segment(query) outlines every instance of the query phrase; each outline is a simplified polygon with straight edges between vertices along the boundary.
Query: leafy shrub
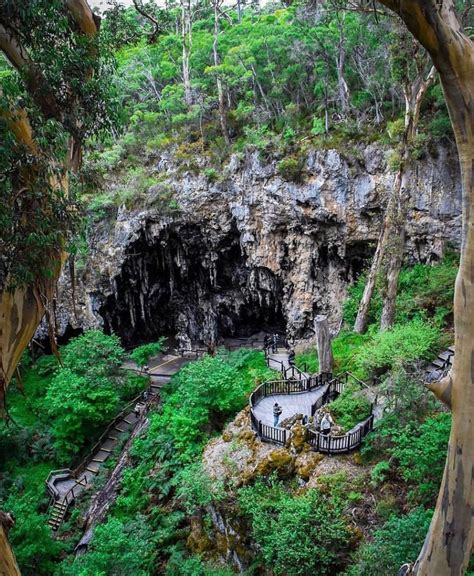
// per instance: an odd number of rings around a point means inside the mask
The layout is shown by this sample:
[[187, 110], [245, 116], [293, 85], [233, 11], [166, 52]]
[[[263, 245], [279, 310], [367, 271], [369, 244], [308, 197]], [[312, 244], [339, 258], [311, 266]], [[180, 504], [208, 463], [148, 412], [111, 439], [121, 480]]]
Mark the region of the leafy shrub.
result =
[[119, 337], [114, 335], [107, 335], [99, 330], [89, 330], [82, 335], [72, 339], [67, 345], [61, 348], [61, 356], [63, 361], [64, 367], [79, 375], [96, 378], [113, 376], [118, 374], [121, 365], [124, 359], [124, 351], [121, 345]]
[[387, 122], [386, 130], [388, 135], [391, 140], [399, 140], [403, 134], [405, 130], [404, 118], [399, 118], [395, 120]]
[[40, 506], [44, 511], [48, 499], [44, 486], [44, 481], [51, 467], [51, 463], [30, 464], [12, 469], [12, 482], [8, 488], [8, 496], [0, 499], [1, 510], [12, 511], [16, 518], [16, 523], [9, 533], [9, 538], [15, 553], [22, 574], [26, 576], [50, 576], [54, 570], [54, 565], [67, 548], [63, 542], [53, 539], [51, 531], [47, 523], [47, 518], [45, 514], [38, 511]]
[[357, 552], [355, 556], [356, 563], [345, 572], [344, 576], [393, 576], [405, 562], [411, 562], [415, 561], [423, 544], [425, 536], [428, 530], [432, 515], [432, 511], [421, 508], [415, 508], [405, 516], [401, 517], [392, 516], [384, 525], [374, 533], [374, 541], [363, 545]]
[[158, 354], [163, 351], [166, 343], [166, 337], [160, 337], [158, 341], [142, 345], [135, 348], [130, 355], [130, 357], [139, 367], [143, 367], [148, 363], [151, 357]]
[[396, 436], [394, 448], [390, 451], [397, 464], [401, 477], [412, 486], [410, 496], [412, 500], [429, 505], [433, 504], [438, 492], [444, 467], [444, 459], [447, 449], [451, 426], [451, 415], [446, 413], [442, 413], [426, 420], [420, 427], [415, 423], [407, 426]]
[[351, 546], [351, 534], [344, 517], [342, 503], [339, 498], [312, 489], [299, 496], [289, 494], [281, 483], [273, 481], [268, 485], [260, 481], [253, 486], [240, 489], [237, 497], [242, 511], [250, 517], [253, 538], [259, 547], [266, 567], [276, 575], [295, 576], [306, 576], [310, 574], [323, 576], [335, 574], [344, 564], [346, 555]]
[[[396, 307], [396, 323], [404, 323], [415, 317], [429, 317], [444, 323], [448, 320], [452, 312], [452, 307], [454, 292], [454, 285], [458, 267], [458, 255], [454, 252], [448, 252], [442, 261], [435, 265], [421, 264], [403, 268], [400, 273]], [[349, 326], [353, 326], [366, 283], [366, 276], [362, 274], [348, 292], [348, 298], [344, 304], [343, 313], [344, 320]], [[372, 298], [369, 316], [369, 324], [375, 324], [380, 320], [382, 305], [382, 299], [377, 285]]]
[[278, 171], [281, 176], [286, 180], [294, 182], [300, 182], [302, 178], [303, 171], [305, 162], [305, 158], [291, 156], [286, 158], [285, 158], [278, 163]]
[[428, 359], [432, 353], [433, 348], [439, 343], [440, 335], [440, 328], [420, 319], [416, 318], [405, 325], [395, 325], [392, 329], [374, 334], [371, 342], [367, 343], [359, 352], [357, 360], [358, 365], [367, 373], [384, 373], [395, 365], [402, 363], [409, 363], [419, 359]]
[[132, 574], [136, 576], [147, 576], [153, 572], [156, 545], [154, 535], [149, 524], [144, 516], [139, 516], [132, 521], [124, 522], [116, 518], [109, 518], [107, 522], [96, 527], [86, 555], [78, 555], [72, 560], [67, 560], [63, 562], [55, 574], [59, 576], [86, 576], [95, 575], [126, 576]]
[[163, 391], [164, 399], [162, 413], [157, 417], [163, 429], [167, 430], [171, 437], [176, 450], [185, 461], [191, 460], [197, 449], [202, 446], [203, 434], [205, 430], [217, 430], [221, 428], [228, 417], [244, 407], [249, 389], [242, 381], [238, 370], [225, 361], [221, 356], [206, 356], [199, 361], [189, 364], [183, 368], [175, 375], [169, 388]]
[[93, 378], [79, 375], [68, 368], [62, 368], [51, 382], [46, 397], [47, 409], [53, 420], [52, 428], [55, 440], [54, 445], [58, 453], [58, 458], [63, 462], [67, 462], [71, 455], [78, 453], [87, 442], [94, 438], [104, 423], [109, 421], [117, 411], [119, 403], [119, 393], [111, 380], [103, 377]]
[[116, 414], [123, 391], [124, 378], [120, 367], [124, 358], [124, 351], [117, 336], [108, 336], [97, 330], [92, 330], [72, 340], [60, 350], [64, 366], [59, 368], [49, 384], [45, 400], [46, 410], [53, 419], [52, 428], [55, 440], [54, 444], [60, 460], [65, 461], [73, 454], [78, 453], [85, 444], [92, 441], [102, 426]]
[[[358, 367], [355, 361], [359, 350], [361, 349], [370, 338], [367, 334], [358, 334], [347, 331], [342, 331], [332, 342], [332, 347], [334, 362], [334, 372], [339, 373], [347, 371], [354, 372], [357, 376]], [[319, 364], [317, 356], [317, 350], [315, 348], [296, 355], [296, 364], [300, 369], [305, 370], [311, 373], [316, 373], [319, 369]]]
[[209, 183], [215, 183], [219, 179], [219, 175], [216, 169], [212, 168], [204, 169], [204, 173]]
[[452, 125], [448, 115], [446, 113], [442, 114], [438, 114], [432, 119], [428, 125], [428, 130], [430, 134], [436, 138], [453, 137]]
[[370, 413], [370, 403], [360, 389], [354, 385], [348, 385], [345, 389], [335, 401], [330, 404], [330, 410], [334, 417], [337, 424], [342, 427], [345, 432], [353, 428], [354, 426], [368, 417]]

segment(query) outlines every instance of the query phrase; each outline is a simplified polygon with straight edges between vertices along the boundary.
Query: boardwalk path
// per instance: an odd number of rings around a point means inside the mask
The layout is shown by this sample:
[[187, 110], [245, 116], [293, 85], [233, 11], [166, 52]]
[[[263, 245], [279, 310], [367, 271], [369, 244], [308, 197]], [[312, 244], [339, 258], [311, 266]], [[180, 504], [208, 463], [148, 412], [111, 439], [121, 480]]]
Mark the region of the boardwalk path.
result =
[[[134, 409], [144, 409], [143, 401], [137, 400], [128, 406], [108, 427], [102, 437], [82, 464], [74, 471], [67, 469], [52, 471], [46, 482], [51, 498], [52, 507], [48, 523], [55, 532], [62, 523], [69, 507], [75, 499], [93, 480], [105, 462], [121, 442], [120, 435], [133, 430], [139, 418]], [[150, 365], [149, 373], [150, 377], [149, 396], [150, 403], [156, 399], [160, 390], [183, 365], [197, 358], [195, 354], [180, 356], [173, 354], [160, 354], [154, 358]], [[126, 363], [123, 368], [139, 371], [133, 363]]]
[[[137, 398], [134, 402], [130, 403], [118, 417], [113, 420], [90, 453], [75, 470], [65, 469], [52, 471], [46, 481], [47, 488], [51, 498], [50, 517], [48, 523], [54, 531], [58, 529], [64, 519], [68, 509], [75, 499], [93, 480], [109, 457], [122, 441], [120, 434], [132, 432], [140, 418], [134, 410], [138, 409], [143, 410], [146, 406], [141, 399]], [[168, 383], [173, 375], [179, 371], [182, 366], [202, 356], [205, 350], [193, 350], [180, 355], [176, 354], [159, 354], [149, 362], [150, 385], [148, 391], [148, 403], [157, 400], [161, 388]], [[224, 346], [230, 350], [242, 347], [261, 347], [261, 335], [247, 339], [229, 338], [224, 341]], [[135, 364], [131, 362], [125, 362], [123, 368], [141, 373]]]
[[[280, 417], [280, 422], [297, 414], [301, 414], [311, 416], [311, 407], [317, 399], [323, 396], [328, 386], [323, 386], [312, 391], [289, 395], [284, 394], [274, 395], [263, 398], [253, 407], [253, 411], [257, 419], [262, 421], [263, 424], [273, 425], [273, 406], [276, 401], [282, 408], [282, 413]], [[269, 353], [267, 359], [269, 367], [276, 370], [280, 370], [282, 365], [287, 370], [290, 366], [288, 359], [288, 353], [279, 350], [277, 353]], [[299, 372], [295, 374], [295, 379], [301, 379], [309, 377], [309, 373]]]

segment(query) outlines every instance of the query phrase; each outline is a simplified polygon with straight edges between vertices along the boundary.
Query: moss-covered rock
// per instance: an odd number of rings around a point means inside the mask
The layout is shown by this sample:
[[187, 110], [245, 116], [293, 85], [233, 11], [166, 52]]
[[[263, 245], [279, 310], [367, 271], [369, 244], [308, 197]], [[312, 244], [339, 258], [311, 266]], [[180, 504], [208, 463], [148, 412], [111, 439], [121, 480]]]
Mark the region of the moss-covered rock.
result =
[[260, 461], [255, 470], [256, 475], [267, 476], [275, 472], [282, 478], [287, 478], [293, 475], [295, 468], [295, 458], [286, 448], [279, 448], [271, 451], [265, 458]]

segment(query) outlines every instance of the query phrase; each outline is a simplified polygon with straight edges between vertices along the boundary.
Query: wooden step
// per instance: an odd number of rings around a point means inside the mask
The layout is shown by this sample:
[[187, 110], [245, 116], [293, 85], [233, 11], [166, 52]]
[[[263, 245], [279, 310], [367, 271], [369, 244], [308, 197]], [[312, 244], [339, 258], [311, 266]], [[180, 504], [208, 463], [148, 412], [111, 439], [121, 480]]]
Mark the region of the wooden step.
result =
[[86, 471], [92, 472], [92, 473], [96, 474], [98, 473], [98, 469], [92, 468], [88, 466], [87, 468], [86, 466]]
[[132, 425], [134, 422], [127, 419], [128, 418], [124, 418], [123, 417], [122, 422], [128, 423], [126, 424]]
[[436, 367], [439, 368], [444, 368], [446, 364], [446, 362], [441, 359], [437, 358], [431, 362], [431, 365]]
[[118, 439], [118, 437], [112, 436], [108, 435], [110, 436], [107, 436], [107, 439], [114, 441], [117, 441]]
[[106, 447], [102, 447], [101, 446], [100, 451], [103, 451], [109, 453], [109, 454], [112, 453], [112, 449], [104, 448]]
[[106, 458], [104, 459], [93, 458], [92, 457], [91, 462], [95, 462], [101, 464], [105, 462]]
[[115, 427], [113, 428], [121, 433], [123, 433], [127, 431], [127, 429], [122, 429], [117, 426], [113, 426]]
[[449, 350], [446, 350], [438, 355], [438, 359], [439, 358], [443, 360], [452, 360], [454, 353]]

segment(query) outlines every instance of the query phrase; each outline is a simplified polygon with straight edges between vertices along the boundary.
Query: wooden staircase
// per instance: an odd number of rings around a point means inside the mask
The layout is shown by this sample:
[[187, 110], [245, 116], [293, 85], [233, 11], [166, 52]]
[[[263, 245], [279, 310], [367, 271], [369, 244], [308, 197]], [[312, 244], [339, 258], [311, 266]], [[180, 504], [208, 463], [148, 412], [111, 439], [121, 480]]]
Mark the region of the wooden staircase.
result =
[[438, 355], [428, 366], [426, 370], [425, 380], [428, 382], [432, 382], [437, 380], [441, 378], [448, 373], [452, 366], [454, 359], [454, 346], [450, 346], [445, 350]]
[[48, 524], [53, 531], [57, 531], [64, 519], [69, 506], [65, 500], [58, 500], [53, 503], [55, 504], [50, 508], [50, 515], [48, 520]]

